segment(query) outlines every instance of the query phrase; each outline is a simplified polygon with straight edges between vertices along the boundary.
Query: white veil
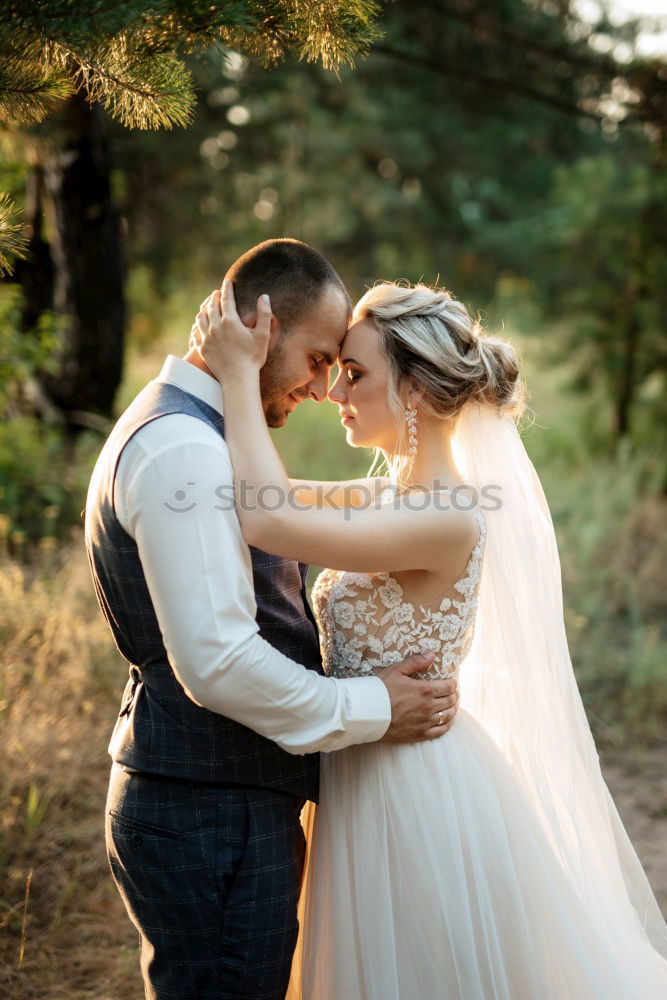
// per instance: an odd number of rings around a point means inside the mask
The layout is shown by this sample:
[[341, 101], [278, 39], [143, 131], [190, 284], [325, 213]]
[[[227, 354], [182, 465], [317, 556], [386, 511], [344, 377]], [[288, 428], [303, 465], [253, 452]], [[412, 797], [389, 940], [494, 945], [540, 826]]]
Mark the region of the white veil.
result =
[[[487, 523], [487, 535], [473, 648], [461, 670], [461, 704], [477, 718], [496, 741], [518, 775], [563, 866], [597, 920], [645, 940], [667, 959], [667, 926], [601, 775], [598, 758], [572, 669], [564, 625], [559, 555], [549, 509], [538, 477], [518, 433], [514, 418], [487, 405], [471, 402], [462, 407], [452, 445], [462, 479], [477, 490]], [[503, 506], [493, 511], [481, 496], [482, 487], [494, 485]]]

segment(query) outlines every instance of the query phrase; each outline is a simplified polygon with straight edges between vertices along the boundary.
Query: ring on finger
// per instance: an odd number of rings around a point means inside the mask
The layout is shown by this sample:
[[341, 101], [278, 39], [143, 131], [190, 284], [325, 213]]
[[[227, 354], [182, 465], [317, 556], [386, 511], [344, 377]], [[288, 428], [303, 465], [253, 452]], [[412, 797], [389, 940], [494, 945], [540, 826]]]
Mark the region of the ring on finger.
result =
[[445, 717], [445, 712], [441, 710], [438, 713], [436, 717], [436, 724], [440, 726], [444, 725], [446, 720]]

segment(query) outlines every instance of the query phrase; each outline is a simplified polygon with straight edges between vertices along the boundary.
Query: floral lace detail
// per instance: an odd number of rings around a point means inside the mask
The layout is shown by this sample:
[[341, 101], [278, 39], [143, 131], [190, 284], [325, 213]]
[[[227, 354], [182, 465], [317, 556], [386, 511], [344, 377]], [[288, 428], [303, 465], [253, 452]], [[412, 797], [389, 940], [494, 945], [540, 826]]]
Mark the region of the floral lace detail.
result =
[[472, 551], [462, 578], [453, 585], [435, 608], [420, 604], [418, 609], [405, 599], [404, 591], [399, 582], [387, 573], [377, 574], [350, 573], [337, 570], [324, 570], [318, 577], [312, 590], [312, 601], [320, 631], [325, 672], [333, 676], [370, 675], [376, 670], [401, 660], [414, 653], [432, 650], [436, 655], [434, 665], [422, 676], [447, 677], [454, 676], [470, 648], [473, 636], [486, 532], [486, 521], [479, 508], [475, 509], [480, 528], [478, 539]]

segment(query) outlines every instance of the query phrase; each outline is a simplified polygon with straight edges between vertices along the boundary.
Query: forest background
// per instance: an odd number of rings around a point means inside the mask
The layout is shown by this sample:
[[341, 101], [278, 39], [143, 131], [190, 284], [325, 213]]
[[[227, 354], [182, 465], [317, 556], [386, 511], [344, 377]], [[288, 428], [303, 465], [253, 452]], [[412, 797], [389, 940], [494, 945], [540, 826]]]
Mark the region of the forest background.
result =
[[[126, 671], [97, 608], [84, 555], [80, 514], [92, 465], [113, 421], [171, 352], [182, 356], [197, 307], [239, 253], [267, 237], [289, 235], [311, 243], [331, 258], [355, 299], [378, 278], [438, 281], [464, 300], [490, 330], [510, 338], [522, 355], [533, 417], [523, 436], [549, 498], [561, 552], [566, 620], [575, 670], [612, 790], [663, 906], [667, 901], [667, 772], [664, 736], [667, 719], [667, 57], [645, 54], [642, 43], [659, 22], [621, 20], [599, 3], [562, 0], [397, 0], [391, 3], [188, 3], [49, 0], [44, 3], [10, 2], [0, 16], [0, 233], [0, 606], [0, 733], [4, 761], [0, 784], [0, 987], [8, 997], [129, 1000], [139, 994], [135, 937], [106, 871], [101, 830], [108, 741]], [[275, 436], [291, 474], [326, 479], [365, 473], [370, 455], [346, 448], [334, 406], [306, 403]]]

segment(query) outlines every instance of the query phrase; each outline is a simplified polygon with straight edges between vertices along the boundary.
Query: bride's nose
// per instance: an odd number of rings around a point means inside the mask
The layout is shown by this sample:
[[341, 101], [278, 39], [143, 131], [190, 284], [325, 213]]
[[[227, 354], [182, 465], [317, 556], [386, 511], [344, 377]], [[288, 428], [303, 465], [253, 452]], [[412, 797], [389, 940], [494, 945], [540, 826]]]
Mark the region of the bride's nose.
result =
[[337, 403], [344, 402], [346, 398], [346, 395], [344, 389], [344, 384], [343, 373], [339, 371], [338, 375], [329, 389], [327, 394], [329, 399], [333, 402]]

